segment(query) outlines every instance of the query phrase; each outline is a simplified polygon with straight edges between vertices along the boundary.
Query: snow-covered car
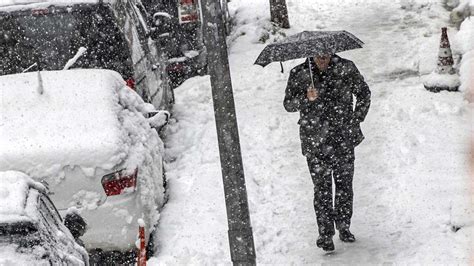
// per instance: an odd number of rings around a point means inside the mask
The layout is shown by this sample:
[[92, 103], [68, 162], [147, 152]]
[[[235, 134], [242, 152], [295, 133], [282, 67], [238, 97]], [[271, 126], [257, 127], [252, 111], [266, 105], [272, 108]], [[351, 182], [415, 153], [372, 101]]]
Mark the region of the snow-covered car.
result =
[[[85, 219], [88, 225], [88, 231], [81, 238], [88, 250], [99, 249], [106, 251], [125, 251], [134, 249], [138, 231], [137, 219], [145, 220], [147, 233], [154, 227], [159, 218], [159, 208], [164, 204], [163, 143], [156, 130], [167, 122], [168, 115], [167, 111], [156, 111], [152, 105], [144, 102], [140, 96], [126, 85], [119, 73], [109, 70], [82, 69], [34, 72], [0, 76], [0, 93], [2, 97], [0, 104], [0, 170], [15, 170], [24, 172], [35, 179], [48, 182], [52, 197], [61, 214], [70, 207], [75, 207]], [[151, 112], [154, 116], [148, 117]]]
[[64, 225], [62, 220], [54, 205], [47, 195], [47, 190], [41, 183], [34, 181], [24, 173], [15, 171], [1, 171], [0, 176], [0, 265], [89, 265], [89, 259], [86, 250], [77, 243], [69, 231]]
[[3, 57], [0, 61], [0, 75], [12, 74], [39, 70], [62, 70], [69, 60], [80, 53], [82, 47], [86, 49], [76, 59], [71, 68], [87, 68], [108, 69], [118, 71], [130, 87], [134, 88], [143, 99], [160, 109], [169, 109], [174, 101], [174, 96], [169, 84], [169, 79], [166, 72], [166, 56], [150, 37], [149, 30], [146, 22], [148, 15], [140, 0], [123, 0], [119, 1], [111, 0], [23, 0], [21, 1], [0, 1], [0, 53]]

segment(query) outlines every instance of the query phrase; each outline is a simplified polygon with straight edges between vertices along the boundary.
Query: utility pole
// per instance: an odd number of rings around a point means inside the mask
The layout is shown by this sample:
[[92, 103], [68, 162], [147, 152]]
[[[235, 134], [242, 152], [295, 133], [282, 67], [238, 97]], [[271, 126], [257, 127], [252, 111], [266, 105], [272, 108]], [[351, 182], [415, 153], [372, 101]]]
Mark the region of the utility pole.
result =
[[279, 27], [284, 28], [290, 28], [290, 26], [288, 16], [288, 12], [286, 2], [286, 0], [270, 0], [270, 5], [271, 21], [277, 24]]
[[249, 212], [246, 188], [235, 109], [226, 42], [225, 28], [222, 13], [221, 0], [201, 0], [203, 17], [204, 39], [208, 54], [208, 69], [210, 76], [219, 148], [221, 168], [223, 179], [228, 225], [228, 231], [231, 259], [234, 265], [256, 265], [256, 257]]

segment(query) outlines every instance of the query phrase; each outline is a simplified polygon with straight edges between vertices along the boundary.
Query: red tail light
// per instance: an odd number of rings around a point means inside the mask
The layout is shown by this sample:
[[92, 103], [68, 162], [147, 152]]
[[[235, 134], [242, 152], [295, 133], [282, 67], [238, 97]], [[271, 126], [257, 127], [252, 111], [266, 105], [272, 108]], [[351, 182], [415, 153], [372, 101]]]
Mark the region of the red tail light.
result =
[[126, 80], [126, 85], [132, 89], [135, 90], [135, 84], [136, 86], [134, 78], [129, 78], [127, 79]]
[[180, 63], [171, 64], [166, 67], [166, 70], [169, 72], [183, 72], [185, 67], [184, 64], [179, 62]]
[[130, 190], [134, 191], [136, 187], [136, 183], [137, 179], [138, 169], [136, 169], [132, 174], [126, 175], [124, 174], [125, 170], [122, 170], [103, 176], [101, 183], [107, 196], [119, 195], [125, 192]]
[[44, 9], [33, 9], [31, 12], [33, 16], [47, 15], [49, 12], [50, 11], [46, 8]]

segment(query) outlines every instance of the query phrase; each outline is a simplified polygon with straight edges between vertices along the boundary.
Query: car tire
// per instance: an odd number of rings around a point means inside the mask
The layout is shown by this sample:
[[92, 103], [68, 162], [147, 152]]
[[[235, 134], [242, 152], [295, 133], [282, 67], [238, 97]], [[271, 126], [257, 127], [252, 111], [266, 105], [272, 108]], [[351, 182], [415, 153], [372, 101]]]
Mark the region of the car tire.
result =
[[148, 260], [155, 255], [155, 244], [154, 240], [156, 238], [154, 237], [155, 231], [155, 227], [150, 234], [148, 242], [146, 246], [146, 259]]

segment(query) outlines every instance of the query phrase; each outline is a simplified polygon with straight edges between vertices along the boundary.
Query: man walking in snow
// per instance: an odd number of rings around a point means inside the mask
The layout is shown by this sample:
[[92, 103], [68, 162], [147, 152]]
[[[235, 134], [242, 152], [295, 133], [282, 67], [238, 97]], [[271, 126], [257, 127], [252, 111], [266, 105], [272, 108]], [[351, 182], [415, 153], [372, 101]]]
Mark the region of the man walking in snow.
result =
[[[335, 55], [324, 55], [306, 59], [305, 63], [299, 65], [291, 70], [285, 94], [284, 107], [289, 112], [300, 111], [300, 118], [298, 122], [300, 126], [300, 135], [303, 155], [306, 156], [309, 169], [314, 185], [314, 204], [319, 232], [317, 246], [326, 251], [334, 251], [334, 245], [332, 238], [335, 233], [334, 224], [339, 231], [339, 238], [345, 242], [354, 242], [356, 237], [349, 231], [353, 209], [353, 194], [352, 183], [354, 171], [354, 149], [364, 138], [360, 128], [360, 122], [364, 121], [370, 106], [370, 90], [354, 63]], [[332, 179], [334, 179], [335, 187], [335, 203], [333, 207], [332, 188]], [[356, 99], [355, 110], [353, 106], [353, 94]]]

